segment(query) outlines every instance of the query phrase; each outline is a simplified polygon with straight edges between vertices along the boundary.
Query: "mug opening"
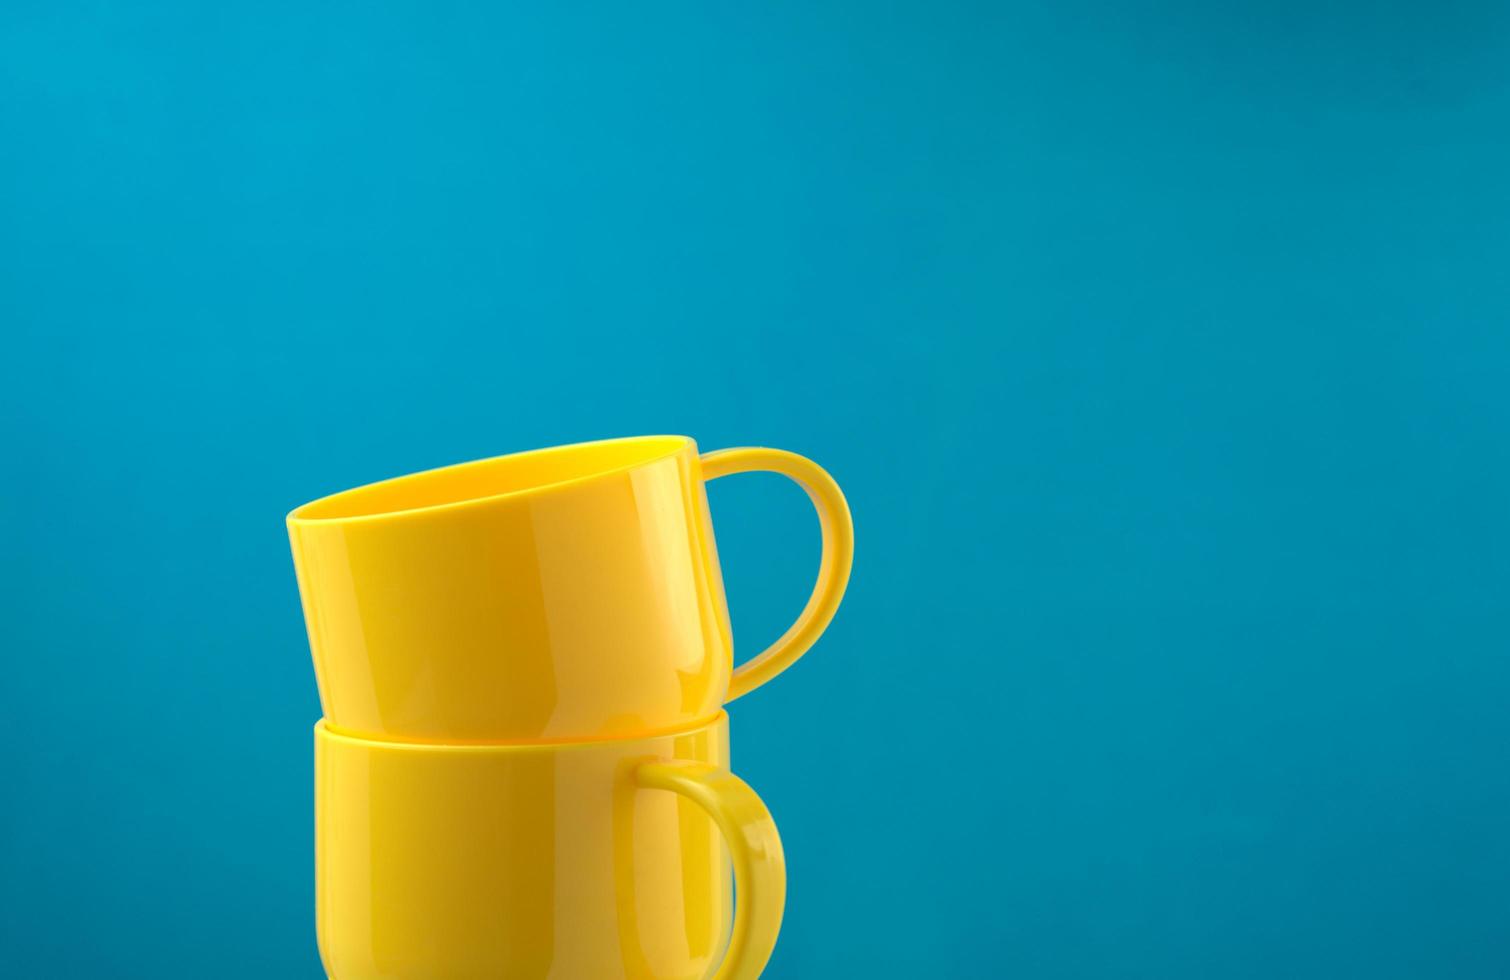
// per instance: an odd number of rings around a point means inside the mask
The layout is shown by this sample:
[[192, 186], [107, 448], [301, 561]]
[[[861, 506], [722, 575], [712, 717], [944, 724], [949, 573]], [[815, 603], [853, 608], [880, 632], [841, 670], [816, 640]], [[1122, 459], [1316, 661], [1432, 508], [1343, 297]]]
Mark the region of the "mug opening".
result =
[[342, 521], [424, 511], [533, 492], [597, 478], [669, 457], [693, 443], [685, 436], [647, 436], [598, 441], [523, 452], [442, 467], [377, 482], [323, 497], [295, 509], [289, 516], [289, 522]]

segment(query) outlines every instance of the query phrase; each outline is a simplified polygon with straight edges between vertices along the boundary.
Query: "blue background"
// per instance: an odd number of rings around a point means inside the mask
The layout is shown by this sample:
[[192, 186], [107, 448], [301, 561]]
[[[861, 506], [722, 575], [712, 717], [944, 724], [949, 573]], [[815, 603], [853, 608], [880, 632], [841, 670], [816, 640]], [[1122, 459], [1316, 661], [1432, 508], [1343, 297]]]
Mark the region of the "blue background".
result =
[[[737, 766], [772, 806], [787, 841], [792, 890], [771, 977], [1502, 977], [1510, 973], [1510, 711], [1510, 441], [1510, 13], [1469, 3], [842, 4], [10, 3], [0, 13], [0, 407], [3, 411], [0, 971], [17, 977], [314, 977], [310, 728], [319, 711], [282, 519], [306, 498], [414, 469], [537, 446], [640, 432], [687, 432], [708, 448], [759, 442], [798, 450], [829, 466], [851, 496], [860, 548], [847, 604], [814, 654], [734, 710]], [[775, 477], [747, 477], [711, 489], [737, 638], [745, 656], [775, 636], [799, 608], [816, 565], [817, 529], [801, 493]]]

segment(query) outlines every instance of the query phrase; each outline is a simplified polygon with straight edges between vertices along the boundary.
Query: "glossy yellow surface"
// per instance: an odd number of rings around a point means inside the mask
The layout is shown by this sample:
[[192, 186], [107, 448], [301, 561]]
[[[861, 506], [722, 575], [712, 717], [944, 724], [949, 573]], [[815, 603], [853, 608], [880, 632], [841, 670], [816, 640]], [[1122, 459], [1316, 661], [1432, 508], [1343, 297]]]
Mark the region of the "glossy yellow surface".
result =
[[435, 745], [358, 740], [316, 726], [317, 932], [322, 959], [331, 980], [545, 980], [616, 980], [620, 978], [756, 980], [773, 949], [785, 906], [785, 871], [780, 839], [768, 811], [750, 788], [728, 772], [727, 716], [721, 715], [709, 724], [675, 735], [549, 746]]
[[[853, 547], [850, 513], [838, 486], [818, 465], [792, 453], [756, 448], [724, 450], [700, 457], [692, 439], [663, 435], [589, 443], [484, 460], [402, 477], [323, 498], [294, 510], [288, 524], [324, 714], [331, 727], [348, 734], [396, 740], [463, 742], [522, 742], [638, 735], [688, 726], [779, 673], [806, 651], [831, 620], [848, 580]], [[800, 482], [819, 511], [824, 550], [815, 592], [795, 624], [775, 644], [735, 672], [728, 614], [703, 481], [752, 469], [780, 472]]]

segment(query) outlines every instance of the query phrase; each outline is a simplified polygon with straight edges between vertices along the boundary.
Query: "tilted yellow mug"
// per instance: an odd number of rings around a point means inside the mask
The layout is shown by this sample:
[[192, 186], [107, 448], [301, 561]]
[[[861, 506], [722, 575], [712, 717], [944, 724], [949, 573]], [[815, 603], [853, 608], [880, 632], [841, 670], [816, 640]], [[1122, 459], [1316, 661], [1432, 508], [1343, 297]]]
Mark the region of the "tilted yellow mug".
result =
[[780, 840], [767, 809], [748, 786], [728, 772], [727, 715], [681, 733], [642, 738], [543, 745], [451, 745], [373, 741], [336, 734], [323, 722], [316, 727], [317, 933], [322, 960], [331, 980], [477, 980], [488, 978], [575, 980], [756, 980], [768, 959], [780, 928], [785, 898], [785, 868]]
[[[604, 441], [517, 454], [418, 473], [336, 494], [297, 508], [287, 520], [326, 723], [347, 734], [394, 740], [465, 742], [520, 742], [636, 735], [691, 725], [776, 675], [807, 650], [832, 619], [848, 580], [854, 544], [850, 515], [842, 493], [826, 472], [804, 457], [768, 448], [733, 449], [701, 455], [687, 437], [661, 436]], [[816, 588], [795, 624], [771, 647], [734, 671], [731, 631], [703, 481], [756, 469], [786, 474], [806, 490], [820, 514], [823, 548]]]

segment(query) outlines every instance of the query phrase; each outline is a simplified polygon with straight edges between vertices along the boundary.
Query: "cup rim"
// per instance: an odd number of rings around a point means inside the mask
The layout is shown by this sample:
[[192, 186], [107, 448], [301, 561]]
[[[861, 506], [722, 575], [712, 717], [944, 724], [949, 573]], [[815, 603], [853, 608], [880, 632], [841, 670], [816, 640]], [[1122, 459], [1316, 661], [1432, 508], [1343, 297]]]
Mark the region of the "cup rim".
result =
[[[421, 470], [352, 487], [308, 501], [291, 510], [286, 518], [288, 526], [342, 525], [426, 515], [471, 507], [506, 499], [524, 497], [567, 487], [585, 484], [673, 457], [696, 443], [691, 437], [682, 435], [641, 435], [587, 441], [527, 450]], [[627, 444], [632, 443], [661, 444], [660, 449], [643, 458], [561, 479], [501, 492], [436, 503], [341, 516], [306, 516], [311, 512], [346, 498], [369, 492], [375, 489], [528, 457], [564, 454], [590, 448]]]
[[689, 725], [628, 735], [524, 741], [490, 742], [403, 741], [386, 738], [372, 738], [347, 732], [332, 726], [328, 719], [323, 717], [313, 726], [317, 739], [328, 739], [366, 748], [430, 754], [523, 754], [600, 749], [612, 746], [621, 750], [636, 743], [661, 741], [667, 739], [694, 735], [728, 725], [727, 710], [720, 709], [716, 714], [701, 719]]

